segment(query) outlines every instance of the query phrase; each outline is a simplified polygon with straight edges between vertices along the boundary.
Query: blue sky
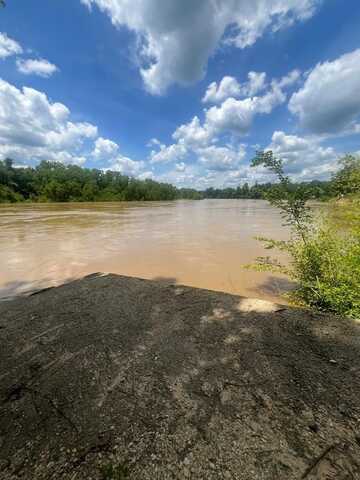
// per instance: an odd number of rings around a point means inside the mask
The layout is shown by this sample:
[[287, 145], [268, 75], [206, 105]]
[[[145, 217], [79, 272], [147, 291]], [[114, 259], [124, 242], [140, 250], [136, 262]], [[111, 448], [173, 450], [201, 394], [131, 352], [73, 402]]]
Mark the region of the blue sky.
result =
[[337, 169], [342, 153], [360, 151], [360, 3], [356, 0], [200, 0], [117, 0], [53, 0], [49, 2], [19, 2], [9, 0], [0, 15], [0, 157], [10, 156], [19, 164], [34, 165], [44, 158], [98, 168], [110, 168], [141, 178], [152, 178], [184, 186], [203, 188], [210, 186], [234, 186], [245, 182], [266, 181], [270, 178], [266, 172], [249, 168], [249, 162], [257, 148], [270, 148], [284, 159], [288, 171], [297, 181], [328, 177]]

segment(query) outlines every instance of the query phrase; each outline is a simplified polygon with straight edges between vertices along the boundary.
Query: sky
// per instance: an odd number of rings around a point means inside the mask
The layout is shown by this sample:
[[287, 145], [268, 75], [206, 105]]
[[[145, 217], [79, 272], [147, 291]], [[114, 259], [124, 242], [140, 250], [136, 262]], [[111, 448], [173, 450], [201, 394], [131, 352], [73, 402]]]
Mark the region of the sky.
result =
[[172, 184], [200, 189], [270, 181], [271, 177], [264, 169], [249, 167], [256, 150], [270, 149], [284, 161], [285, 170], [296, 182], [328, 178], [340, 167], [339, 159], [346, 153], [360, 153], [360, 0], [200, 0], [54, 0], [43, 2], [9, 1], [0, 11], [0, 158], [10, 157], [19, 165], [35, 166], [43, 159], [94, 168], [109, 169], [142, 179], [151, 178]]

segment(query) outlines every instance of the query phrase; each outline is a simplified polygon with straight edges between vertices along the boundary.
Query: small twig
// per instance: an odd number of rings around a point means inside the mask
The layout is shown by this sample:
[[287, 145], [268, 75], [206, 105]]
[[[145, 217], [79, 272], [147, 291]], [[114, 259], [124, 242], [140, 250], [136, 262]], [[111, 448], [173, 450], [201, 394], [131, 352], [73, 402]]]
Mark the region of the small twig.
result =
[[316, 458], [314, 462], [308, 467], [301, 478], [304, 479], [308, 477], [308, 476], [317, 466], [327, 455], [327, 454], [338, 446], [338, 444], [333, 444], [324, 450], [320, 456]]

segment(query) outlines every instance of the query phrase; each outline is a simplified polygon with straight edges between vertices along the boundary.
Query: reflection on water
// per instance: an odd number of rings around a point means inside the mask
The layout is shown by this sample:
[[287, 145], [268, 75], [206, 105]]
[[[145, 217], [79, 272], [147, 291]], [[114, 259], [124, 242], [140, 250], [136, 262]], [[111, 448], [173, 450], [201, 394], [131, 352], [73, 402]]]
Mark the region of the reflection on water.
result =
[[109, 272], [145, 278], [170, 278], [179, 283], [249, 296], [259, 296], [270, 299], [276, 298], [285, 285], [284, 280], [267, 274], [245, 271], [242, 266], [265, 252], [259, 243], [252, 238], [259, 235], [280, 238], [286, 237], [287, 233], [282, 226], [279, 214], [265, 202], [250, 200], [208, 200], [202, 201], [158, 202], [147, 203], [33, 204], [0, 205], [0, 297], [6, 297], [26, 291], [57, 284], [95, 272]]

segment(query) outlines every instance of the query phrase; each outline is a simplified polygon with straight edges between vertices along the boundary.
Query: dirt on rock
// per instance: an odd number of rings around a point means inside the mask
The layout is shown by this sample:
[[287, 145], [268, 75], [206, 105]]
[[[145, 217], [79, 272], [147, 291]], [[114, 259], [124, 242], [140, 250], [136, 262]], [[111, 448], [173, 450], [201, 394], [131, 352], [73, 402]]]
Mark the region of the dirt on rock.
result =
[[210, 291], [175, 285], [165, 281], [151, 281], [112, 275], [94, 275], [66, 285], [0, 304], [0, 476], [1, 480], [30, 479], [108, 480], [223, 479], [250, 480], [360, 479], [360, 324], [353, 321]]

